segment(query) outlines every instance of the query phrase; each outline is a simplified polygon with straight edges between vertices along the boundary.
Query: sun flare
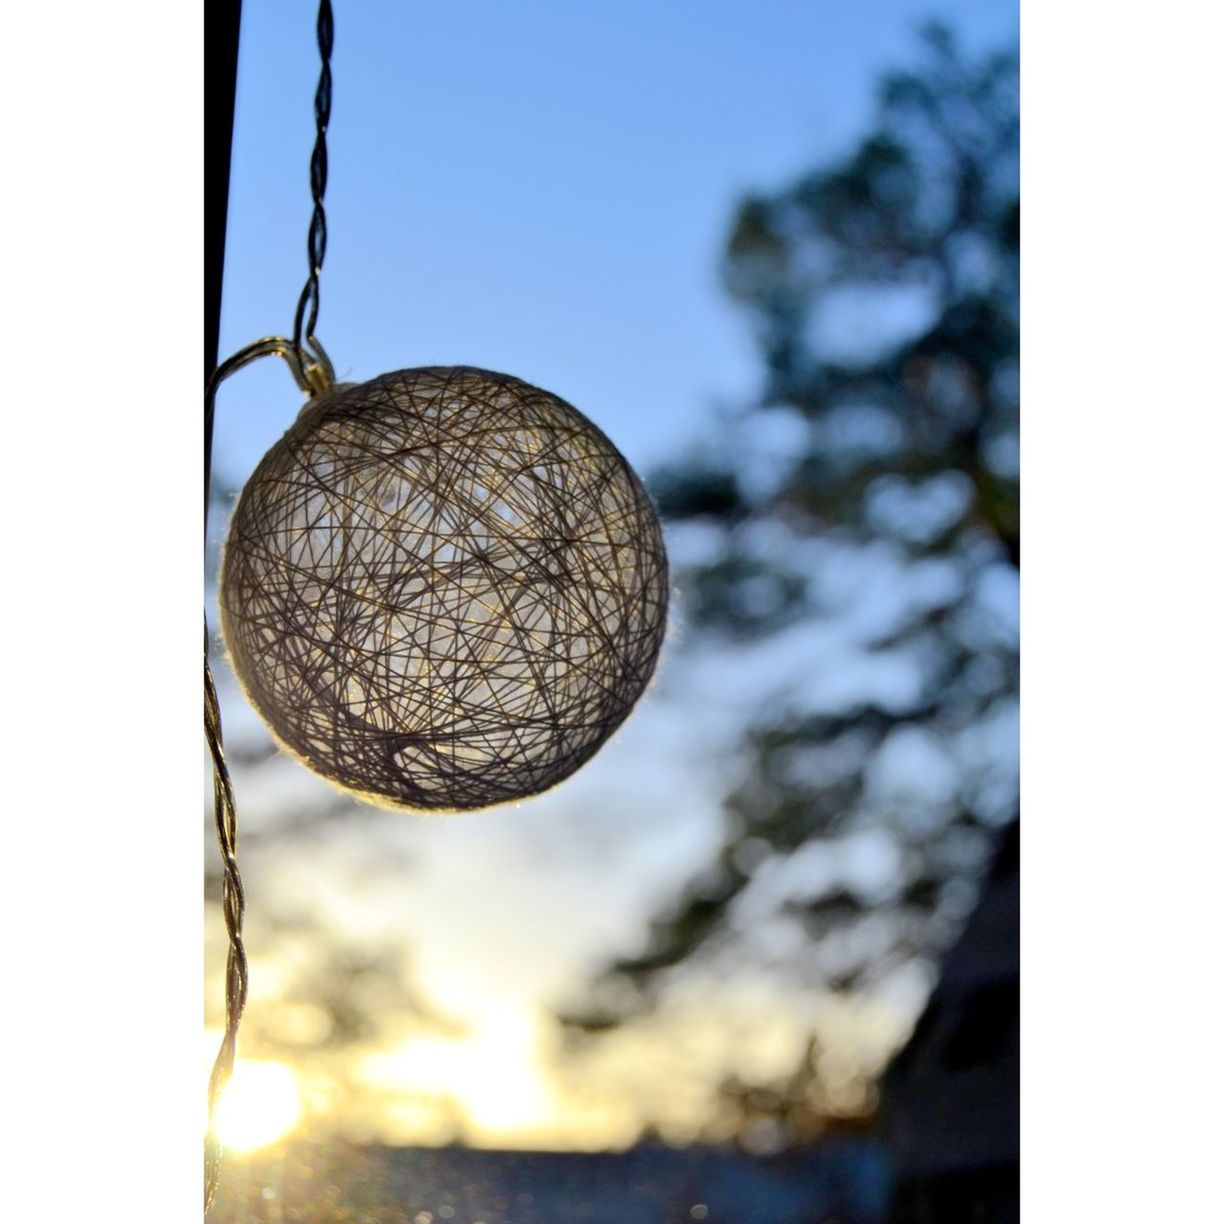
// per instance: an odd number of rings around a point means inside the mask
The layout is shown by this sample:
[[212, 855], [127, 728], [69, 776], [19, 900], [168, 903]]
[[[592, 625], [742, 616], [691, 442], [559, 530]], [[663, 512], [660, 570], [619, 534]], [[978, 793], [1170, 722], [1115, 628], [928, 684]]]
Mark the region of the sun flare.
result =
[[242, 1152], [250, 1151], [276, 1141], [293, 1129], [300, 1119], [301, 1109], [296, 1081], [291, 1070], [282, 1063], [241, 1061], [236, 1062], [233, 1075], [222, 1096], [217, 1108], [216, 1125], [218, 1137], [225, 1148]]

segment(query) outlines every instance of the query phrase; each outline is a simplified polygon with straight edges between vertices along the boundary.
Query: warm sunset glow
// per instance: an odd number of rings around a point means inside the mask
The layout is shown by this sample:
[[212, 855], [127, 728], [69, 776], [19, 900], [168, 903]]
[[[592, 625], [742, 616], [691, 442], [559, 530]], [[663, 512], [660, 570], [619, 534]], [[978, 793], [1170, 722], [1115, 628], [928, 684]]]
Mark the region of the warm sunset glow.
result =
[[428, 1099], [453, 1101], [462, 1111], [466, 1122], [465, 1139], [478, 1144], [511, 1145], [549, 1119], [555, 1111], [548, 1082], [541, 1069], [523, 1017], [509, 1013], [498, 1029], [474, 1029], [466, 1039], [418, 1038], [409, 1041], [396, 1051], [372, 1053], [362, 1063], [368, 1080]]
[[220, 1101], [217, 1113], [217, 1133], [225, 1149], [250, 1151], [279, 1139], [293, 1129], [300, 1117], [300, 1103], [295, 1078], [287, 1066], [271, 1062], [236, 1062], [233, 1076]]

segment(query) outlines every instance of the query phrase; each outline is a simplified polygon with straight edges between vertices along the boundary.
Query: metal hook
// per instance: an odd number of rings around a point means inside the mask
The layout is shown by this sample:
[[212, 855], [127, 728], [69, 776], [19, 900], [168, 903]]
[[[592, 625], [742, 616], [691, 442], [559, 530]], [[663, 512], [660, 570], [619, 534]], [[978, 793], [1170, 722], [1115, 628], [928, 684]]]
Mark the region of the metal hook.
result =
[[307, 384], [306, 388], [313, 397], [330, 391], [335, 384], [335, 370], [330, 358], [320, 342], [312, 333], [308, 333], [306, 338], [312, 360], [302, 364], [302, 375]]

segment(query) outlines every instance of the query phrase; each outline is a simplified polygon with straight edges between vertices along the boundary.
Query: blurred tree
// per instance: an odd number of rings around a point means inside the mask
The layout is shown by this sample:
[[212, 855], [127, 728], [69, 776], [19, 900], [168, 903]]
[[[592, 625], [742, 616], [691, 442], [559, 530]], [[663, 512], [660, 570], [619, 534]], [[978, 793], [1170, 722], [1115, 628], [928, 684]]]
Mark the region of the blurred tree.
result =
[[[968, 908], [996, 830], [1015, 815], [1014, 723], [1018, 678], [1014, 601], [1018, 570], [1018, 79], [1014, 53], [967, 62], [947, 28], [926, 28], [920, 67], [883, 78], [876, 127], [845, 160], [808, 173], [776, 194], [750, 197], [739, 208], [724, 258], [725, 284], [754, 322], [766, 370], [762, 394], [717, 441], [654, 477], [659, 508], [674, 528], [690, 647], [748, 649], [772, 641], [784, 663], [799, 636], [836, 625], [849, 655], [835, 665], [860, 676], [821, 694], [795, 666], [748, 727], [739, 779], [726, 800], [722, 851], [651, 928], [647, 947], [614, 963], [569, 1023], [588, 1032], [612, 1027], [659, 999], [678, 974], [759, 958], [751, 939], [768, 921], [790, 927], [786, 970], [833, 992], [862, 990], [946, 945]], [[773, 1115], [785, 1122], [823, 1100], [815, 1072], [787, 1080]], [[723, 1091], [745, 1103], [744, 1119], [759, 1118], [767, 1093], [731, 1080]], [[684, 566], [684, 524], [704, 524], [701, 561]], [[882, 663], [893, 684], [862, 680]], [[864, 851], [883, 870], [863, 871]]]

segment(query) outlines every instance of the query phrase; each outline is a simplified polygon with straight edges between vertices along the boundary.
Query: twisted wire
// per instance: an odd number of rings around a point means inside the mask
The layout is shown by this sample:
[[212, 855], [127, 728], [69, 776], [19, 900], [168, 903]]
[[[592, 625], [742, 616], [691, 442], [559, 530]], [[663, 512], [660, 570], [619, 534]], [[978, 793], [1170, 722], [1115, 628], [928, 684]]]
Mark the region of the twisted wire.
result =
[[[225, 758], [220, 707], [210, 664], [210, 635], [205, 614], [203, 663], [204, 685], [204, 728], [213, 771], [214, 821], [223, 868], [222, 905], [228, 941], [225, 990], [226, 1016], [223, 1038], [210, 1075], [208, 1101], [208, 1125], [205, 1141], [205, 1212], [211, 1204], [219, 1181], [222, 1151], [216, 1128], [216, 1110], [232, 1071], [236, 1052], [238, 1031], [248, 992], [248, 966], [242, 934], [245, 898], [237, 857], [238, 842], [237, 819], [232, 782]], [[204, 538], [207, 547], [207, 528], [211, 483], [211, 454], [217, 390], [223, 381], [251, 362], [266, 356], [280, 356], [285, 360], [301, 390], [309, 392], [311, 386], [292, 343], [283, 337], [268, 337], [255, 342], [223, 361], [206, 384], [204, 411]]]
[[[232, 782], [225, 758], [220, 708], [210, 664], [210, 636], [205, 613], [203, 650], [204, 718], [205, 734], [212, 764], [214, 820], [223, 869], [222, 906], [228, 941], [225, 993], [226, 997], [225, 1032], [210, 1075], [208, 1098], [208, 1125], [205, 1138], [205, 1213], [211, 1205], [219, 1182], [222, 1151], [216, 1128], [217, 1106], [233, 1071], [239, 1025], [246, 1002], [248, 986], [248, 965], [242, 935], [245, 899], [237, 858], [237, 819]], [[277, 351], [272, 340], [258, 342], [223, 363], [206, 384], [204, 419], [204, 531], [206, 548], [208, 509], [211, 491], [211, 455], [216, 393], [221, 381], [239, 368], [267, 352]]]
[[[286, 360], [300, 389], [315, 394], [327, 391], [335, 380], [331, 362], [315, 336], [319, 307], [319, 277], [328, 244], [324, 203], [328, 172], [326, 133], [330, 119], [332, 83], [330, 61], [334, 40], [334, 21], [330, 0], [320, 0], [316, 30], [322, 64], [314, 100], [316, 139], [310, 162], [310, 180], [313, 205], [307, 244], [309, 274], [296, 308], [292, 341], [273, 336], [251, 344], [220, 365], [206, 384], [204, 412], [204, 518], [205, 546], [211, 483], [211, 456], [216, 393], [220, 383], [247, 364], [262, 357], [276, 355]], [[205, 1142], [205, 1212], [211, 1206], [219, 1180], [222, 1151], [216, 1128], [216, 1114], [221, 1095], [232, 1074], [240, 1024], [248, 993], [248, 965], [242, 934], [245, 900], [237, 856], [237, 819], [232, 782], [225, 758], [220, 709], [209, 658], [209, 633], [206, 615], [204, 627], [204, 727], [213, 770], [214, 819], [223, 869], [222, 907], [229, 946], [226, 967], [226, 1028], [209, 1078], [208, 1125]]]
[[208, 1103], [209, 1121], [205, 1144], [205, 1211], [211, 1205], [219, 1179], [221, 1163], [221, 1145], [216, 1130], [216, 1114], [221, 1095], [232, 1074], [236, 1052], [238, 1031], [248, 993], [248, 965], [242, 934], [245, 897], [237, 860], [237, 821], [232, 784], [224, 755], [220, 710], [209, 661], [209, 633], [205, 622], [204, 663], [204, 717], [206, 736], [213, 766], [214, 813], [218, 842], [223, 865], [223, 913], [229, 944], [226, 968], [226, 1015], [224, 1036], [210, 1076]]
[[314, 349], [318, 347], [314, 336], [319, 310], [319, 277], [326, 253], [327, 229], [324, 202], [328, 173], [328, 159], [326, 137], [331, 112], [332, 78], [330, 62], [334, 40], [334, 23], [330, 0], [320, 0], [317, 19], [317, 41], [321, 59], [321, 68], [314, 101], [316, 125], [316, 139], [310, 162], [310, 183], [313, 206], [307, 240], [308, 276], [299, 299], [294, 320], [293, 343], [304, 366], [308, 364], [303, 347], [303, 339]]

